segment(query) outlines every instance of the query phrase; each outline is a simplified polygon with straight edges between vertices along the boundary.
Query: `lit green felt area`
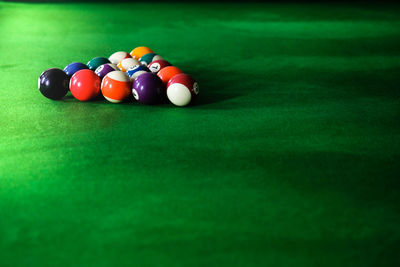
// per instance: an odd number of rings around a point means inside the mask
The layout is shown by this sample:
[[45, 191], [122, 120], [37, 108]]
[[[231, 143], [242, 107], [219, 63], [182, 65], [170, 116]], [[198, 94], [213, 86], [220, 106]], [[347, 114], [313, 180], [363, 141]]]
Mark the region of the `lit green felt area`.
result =
[[[53, 4], [0, 3], [0, 266], [319, 266], [399, 266], [398, 248], [400, 244], [400, 162], [400, 9], [394, 6], [315, 4]], [[135, 103], [112, 104], [105, 101], [79, 102], [69, 95], [62, 101], [52, 101], [42, 97], [37, 88], [37, 78], [43, 70], [53, 67], [61, 68], [73, 61], [86, 62], [93, 57], [107, 56], [118, 50], [129, 51], [138, 45], [146, 45], [200, 81], [199, 103], [189, 108], [179, 108], [172, 105], [146, 106]]]

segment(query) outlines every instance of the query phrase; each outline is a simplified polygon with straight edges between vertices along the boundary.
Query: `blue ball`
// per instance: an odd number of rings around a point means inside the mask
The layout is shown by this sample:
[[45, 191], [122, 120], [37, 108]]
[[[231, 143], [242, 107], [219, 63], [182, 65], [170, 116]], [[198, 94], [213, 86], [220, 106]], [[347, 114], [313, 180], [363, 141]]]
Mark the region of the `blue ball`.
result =
[[71, 78], [73, 74], [80, 70], [84, 69], [88, 69], [88, 66], [82, 63], [78, 62], [75, 62], [68, 65], [64, 68], [64, 72]]
[[138, 77], [140, 75], [146, 72], [150, 72], [150, 71], [146, 66], [142, 65], [137, 65], [132, 68], [128, 69], [126, 73], [130, 78], [132, 81]]

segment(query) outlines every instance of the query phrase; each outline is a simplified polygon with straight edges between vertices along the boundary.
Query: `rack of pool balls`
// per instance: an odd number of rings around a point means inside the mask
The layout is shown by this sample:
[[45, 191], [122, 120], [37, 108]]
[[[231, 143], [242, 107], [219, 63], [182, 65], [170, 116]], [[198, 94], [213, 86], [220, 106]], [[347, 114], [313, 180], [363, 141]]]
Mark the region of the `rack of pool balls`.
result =
[[101, 93], [108, 102], [119, 103], [129, 100], [131, 94], [140, 103], [148, 105], [163, 103], [167, 99], [176, 106], [184, 106], [188, 105], [194, 101], [199, 92], [199, 87], [197, 81], [156, 54], [150, 48], [141, 46], [134, 49], [129, 53], [122, 51], [113, 53], [109, 58], [99, 57], [93, 58], [86, 64], [75, 62], [68, 65], [63, 70], [56, 68], [52, 68], [45, 71], [40, 75], [38, 82], [39, 91], [46, 97], [53, 100], [60, 100], [70, 91], [73, 97], [81, 101], [87, 101], [96, 99]]

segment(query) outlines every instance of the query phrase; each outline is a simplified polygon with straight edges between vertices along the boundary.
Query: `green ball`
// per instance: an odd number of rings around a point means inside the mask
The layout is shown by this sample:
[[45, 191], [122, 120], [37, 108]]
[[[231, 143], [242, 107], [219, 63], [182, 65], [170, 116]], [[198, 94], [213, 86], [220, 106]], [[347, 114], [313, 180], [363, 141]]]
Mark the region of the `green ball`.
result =
[[139, 60], [140, 63], [146, 66], [150, 64], [153, 61], [163, 59], [162, 57], [154, 53], [150, 53], [143, 55]]
[[101, 65], [108, 63], [112, 63], [106, 58], [102, 57], [98, 57], [91, 59], [87, 64], [87, 65], [89, 68], [89, 69], [94, 71], [95, 70]]

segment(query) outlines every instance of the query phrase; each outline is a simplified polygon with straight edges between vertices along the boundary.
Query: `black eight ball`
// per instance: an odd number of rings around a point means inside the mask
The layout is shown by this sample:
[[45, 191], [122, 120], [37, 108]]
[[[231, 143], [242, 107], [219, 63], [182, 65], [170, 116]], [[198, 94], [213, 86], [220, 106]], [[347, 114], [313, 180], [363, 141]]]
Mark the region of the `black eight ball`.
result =
[[53, 100], [59, 100], [63, 98], [67, 93], [69, 89], [69, 78], [63, 70], [56, 68], [52, 68], [43, 72], [40, 76], [38, 82], [39, 91], [46, 97]]

